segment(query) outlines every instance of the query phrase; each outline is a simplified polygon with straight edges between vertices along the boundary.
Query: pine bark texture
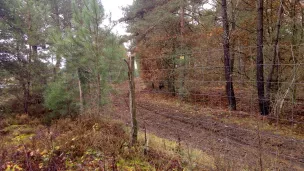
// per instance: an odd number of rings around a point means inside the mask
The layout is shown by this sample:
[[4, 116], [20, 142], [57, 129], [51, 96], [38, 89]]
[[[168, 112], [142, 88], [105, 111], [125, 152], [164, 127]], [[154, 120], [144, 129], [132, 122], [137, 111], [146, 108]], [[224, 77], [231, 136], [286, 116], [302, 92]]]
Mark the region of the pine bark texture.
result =
[[229, 34], [229, 28], [227, 12], [227, 4], [226, 0], [222, 0], [222, 10], [223, 28], [224, 32], [223, 36], [223, 40], [224, 58], [225, 73], [226, 85], [226, 92], [228, 100], [230, 110], [236, 110], [236, 102], [234, 90], [233, 86], [232, 73], [232, 62], [230, 54]]
[[261, 115], [268, 115], [269, 113], [269, 101], [265, 98], [264, 81], [264, 69], [263, 50], [263, 0], [258, 0], [258, 10], [257, 29], [257, 55], [256, 62], [257, 68], [256, 70], [257, 84], [258, 98], [260, 111]]

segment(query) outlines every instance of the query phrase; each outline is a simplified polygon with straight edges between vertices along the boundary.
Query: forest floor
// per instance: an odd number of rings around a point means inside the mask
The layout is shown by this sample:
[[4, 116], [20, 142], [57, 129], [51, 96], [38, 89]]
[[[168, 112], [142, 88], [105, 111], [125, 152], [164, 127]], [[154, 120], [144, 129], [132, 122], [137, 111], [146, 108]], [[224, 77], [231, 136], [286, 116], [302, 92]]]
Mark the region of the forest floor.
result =
[[[213, 168], [217, 167], [219, 162], [224, 163], [222, 166], [225, 170], [254, 170], [258, 169], [267, 170], [304, 170], [304, 135], [303, 131], [293, 128], [296, 126], [284, 125], [277, 125], [270, 119], [266, 118], [262, 118], [257, 114], [250, 114], [243, 112], [231, 112], [223, 109], [202, 107], [182, 102], [176, 98], [169, 97], [161, 93], [155, 93], [156, 90], [146, 91], [142, 81], [138, 79], [136, 81], [136, 90], [137, 116], [140, 128], [150, 133], [163, 138], [172, 140], [181, 144], [186, 148], [193, 148], [201, 150], [209, 156], [213, 158], [214, 163], [209, 163], [209, 167]], [[121, 90], [112, 96], [111, 112], [108, 114], [114, 119], [118, 119], [130, 125], [130, 117], [128, 103], [128, 84], [124, 83], [114, 88]]]
[[154, 147], [149, 148], [149, 153], [145, 155], [143, 145], [144, 138], [141, 133], [139, 136], [139, 143], [134, 146], [129, 146], [129, 138], [128, 131], [123, 123], [110, 120], [104, 118], [96, 115], [91, 115], [81, 116], [74, 120], [69, 118], [56, 120], [52, 125], [44, 126], [38, 118], [32, 118], [24, 114], [14, 116], [0, 117], [0, 171], [15, 171], [30, 170], [28, 171], [48, 170], [52, 171], [59, 170], [98, 170], [102, 171], [111, 170], [115, 171], [152, 170], [181, 170], [190, 166], [182, 160], [175, 152], [178, 146], [170, 141], [165, 141], [172, 152], [166, 152], [157, 146], [157, 142], [163, 142], [160, 138], [154, 136], [155, 141], [150, 144]]

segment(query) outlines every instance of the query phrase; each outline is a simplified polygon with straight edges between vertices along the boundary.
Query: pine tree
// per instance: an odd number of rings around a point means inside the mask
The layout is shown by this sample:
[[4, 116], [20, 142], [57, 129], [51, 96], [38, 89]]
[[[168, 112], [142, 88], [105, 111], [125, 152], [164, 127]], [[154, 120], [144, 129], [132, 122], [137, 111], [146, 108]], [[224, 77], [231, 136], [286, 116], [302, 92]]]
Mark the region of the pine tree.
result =
[[46, 65], [40, 60], [44, 58], [44, 56], [38, 53], [38, 48], [43, 49], [45, 42], [44, 29], [45, 31], [45, 19], [42, 14], [46, 9], [43, 2], [39, 2], [31, 0], [24, 2], [20, 0], [14, 0], [9, 2], [5, 1], [3, 5], [4, 7], [3, 19], [1, 23], [1, 29], [6, 36], [2, 38], [7, 41], [1, 42], [4, 44], [3, 49], [5, 53], [1, 54], [1, 64], [2, 68], [9, 72], [18, 81], [19, 87], [23, 92], [23, 107], [24, 113], [29, 113], [30, 104], [34, 104], [41, 101], [43, 87], [46, 83], [47, 75], [42, 73], [47, 70]]
[[222, 0], [222, 20], [224, 33], [223, 35], [223, 39], [224, 59], [225, 72], [226, 86], [226, 92], [228, 99], [229, 105], [229, 109], [232, 110], [236, 110], [236, 101], [234, 91], [232, 78], [232, 74], [233, 70], [232, 71], [233, 66], [231, 57], [230, 52], [230, 42], [229, 27], [227, 11], [227, 4], [226, 0]]
[[258, 0], [258, 11], [257, 30], [257, 61], [256, 59], [257, 68], [256, 73], [257, 71], [257, 81], [258, 99], [259, 103], [260, 111], [262, 115], [268, 115], [269, 113], [269, 101], [265, 98], [264, 85], [264, 65], [263, 48], [264, 44], [263, 37], [264, 30], [263, 19], [264, 4], [263, 0]]
[[[88, 1], [72, 1], [72, 13], [73, 15], [70, 27], [62, 28], [64, 34], [55, 31], [50, 37], [53, 43], [53, 48], [56, 56], [60, 56], [65, 61], [65, 65], [55, 80], [54, 88], [58, 87], [56, 82], [66, 78], [65, 82], [70, 86], [71, 95], [78, 98], [70, 99], [72, 104], [82, 112], [88, 109], [95, 109], [100, 110], [102, 105], [108, 102], [107, 95], [110, 90], [109, 82], [113, 82], [122, 80], [126, 78], [126, 68], [120, 66], [120, 64], [126, 53], [125, 48], [123, 47], [119, 37], [111, 33], [111, 30], [107, 27], [101, 27], [104, 17], [102, 4], [96, 0], [92, 0]], [[50, 98], [52, 103], [56, 98]], [[48, 97], [48, 93], [46, 93], [46, 97]]]

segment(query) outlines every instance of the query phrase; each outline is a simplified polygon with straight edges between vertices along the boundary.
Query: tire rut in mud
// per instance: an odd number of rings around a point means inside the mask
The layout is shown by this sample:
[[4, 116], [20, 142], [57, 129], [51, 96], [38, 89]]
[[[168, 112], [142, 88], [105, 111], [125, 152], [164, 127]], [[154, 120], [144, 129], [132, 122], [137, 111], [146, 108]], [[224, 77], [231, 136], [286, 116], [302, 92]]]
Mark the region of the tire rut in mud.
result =
[[[264, 165], [271, 165], [275, 157], [280, 159], [276, 167], [282, 170], [299, 170], [304, 169], [304, 165], [303, 140], [298, 140], [274, 134], [270, 132], [262, 131], [259, 132], [261, 139], [262, 149], [259, 145], [258, 131], [253, 129], [247, 129], [237, 125], [224, 123], [208, 116], [204, 116], [203, 114], [194, 115], [187, 113], [187, 111], [170, 107], [166, 105], [157, 105], [145, 100], [145, 101], [137, 100], [138, 121], [141, 128], [147, 127], [148, 131], [160, 137], [175, 140], [175, 141], [180, 140], [185, 144], [190, 145], [191, 147], [200, 149], [211, 155], [216, 155], [223, 156], [224, 158], [233, 162], [240, 162], [246, 165], [256, 166], [259, 165], [259, 156], [261, 151], [263, 158]], [[115, 112], [116, 118], [128, 123], [130, 123], [128, 112], [128, 99], [116, 98], [113, 102], [120, 112]]]
[[[152, 104], [139, 102], [137, 107], [139, 107], [152, 112], [160, 116], [183, 123], [204, 131], [211, 132], [208, 137], [202, 137], [200, 138], [219, 139], [225, 139], [226, 143], [229, 143], [228, 151], [230, 156], [235, 156], [237, 159], [241, 153], [245, 154], [252, 153], [253, 157], [257, 157], [257, 151], [261, 150], [268, 155], [274, 157], [279, 157], [283, 160], [289, 161], [291, 165], [297, 165], [302, 168], [304, 168], [303, 154], [303, 150], [304, 144], [302, 140], [298, 140], [268, 133], [264, 131], [260, 131], [241, 128], [231, 124], [225, 124], [221, 122], [217, 121], [210, 117], [204, 116], [198, 116], [192, 117], [188, 115], [184, 112], [182, 113], [169, 109]], [[259, 136], [261, 137], [262, 149], [259, 145]], [[217, 150], [221, 151], [224, 149], [220, 148]], [[213, 146], [212, 149], [216, 149], [218, 148]], [[223, 150], [227, 152], [227, 148]], [[147, 111], [142, 113], [147, 114]], [[238, 152], [233, 152], [234, 149]], [[160, 110], [154, 110], [160, 108]], [[195, 135], [199, 137], [201, 135]], [[236, 145], [238, 148], [234, 148]], [[280, 154], [276, 153], [280, 151]]]

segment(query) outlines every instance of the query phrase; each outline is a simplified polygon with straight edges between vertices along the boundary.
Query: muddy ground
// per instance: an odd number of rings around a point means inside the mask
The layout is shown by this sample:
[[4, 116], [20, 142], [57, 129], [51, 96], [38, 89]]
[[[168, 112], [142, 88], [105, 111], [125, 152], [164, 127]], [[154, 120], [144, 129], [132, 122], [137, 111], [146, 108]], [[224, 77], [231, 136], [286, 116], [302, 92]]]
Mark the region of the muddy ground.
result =
[[[304, 170], [304, 139], [277, 134], [270, 131], [260, 130], [259, 127], [268, 121], [260, 120], [257, 124], [255, 129], [230, 123], [224, 122], [220, 119], [209, 115], [218, 111], [216, 110], [190, 110], [185, 108], [168, 105], [167, 103], [159, 103], [158, 100], [146, 98], [154, 92], [144, 91], [141, 89], [137, 89], [137, 115], [139, 124], [141, 129], [146, 128], [148, 132], [163, 138], [179, 141], [186, 147], [188, 146], [199, 149], [218, 160], [222, 160], [226, 164], [225, 168], [232, 170], [239, 170], [246, 167], [249, 170], [261, 170], [260, 168], [272, 170]], [[128, 102], [128, 96], [127, 85], [122, 85], [119, 92], [113, 96], [111, 117], [122, 121], [130, 125], [130, 120]]]

